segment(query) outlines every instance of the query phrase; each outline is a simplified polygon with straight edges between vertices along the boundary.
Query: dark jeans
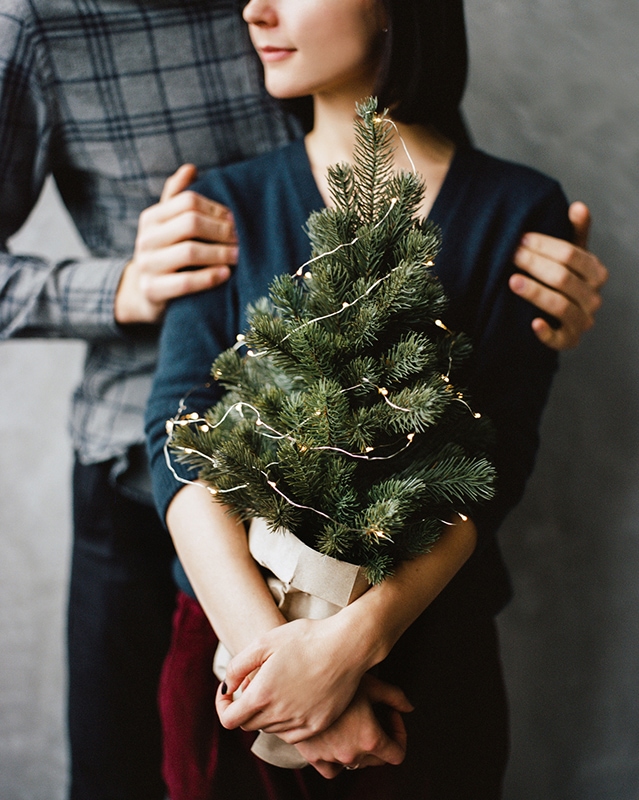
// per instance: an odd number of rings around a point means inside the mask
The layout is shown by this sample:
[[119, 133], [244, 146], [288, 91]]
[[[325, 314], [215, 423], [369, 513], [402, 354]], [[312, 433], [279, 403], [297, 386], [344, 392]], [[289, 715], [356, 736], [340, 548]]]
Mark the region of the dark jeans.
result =
[[71, 800], [163, 800], [166, 791], [161, 777], [161, 737], [157, 698], [159, 674], [170, 640], [171, 617], [175, 603], [175, 587], [170, 573], [174, 552], [170, 538], [152, 507], [124, 496], [110, 481], [110, 463], [87, 466], [76, 464], [74, 472], [74, 531], [68, 615], [68, 716], [71, 758]]

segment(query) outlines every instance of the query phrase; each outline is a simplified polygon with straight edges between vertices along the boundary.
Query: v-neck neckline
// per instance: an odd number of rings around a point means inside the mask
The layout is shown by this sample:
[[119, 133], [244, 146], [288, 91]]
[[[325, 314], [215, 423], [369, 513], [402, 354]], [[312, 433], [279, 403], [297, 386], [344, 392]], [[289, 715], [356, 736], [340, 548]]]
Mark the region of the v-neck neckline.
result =
[[[298, 162], [297, 158], [292, 159], [294, 170], [302, 180], [298, 181], [298, 187], [302, 193], [304, 199], [312, 209], [323, 209], [327, 207], [314, 178], [309, 158], [304, 143], [304, 139], [300, 138], [294, 144], [295, 148], [299, 149], [301, 158]], [[457, 145], [454, 152], [442, 183], [426, 218], [436, 222], [441, 218], [440, 207], [445, 207], [449, 197], [454, 191], [455, 177], [467, 148]], [[299, 169], [294, 167], [299, 164]]]

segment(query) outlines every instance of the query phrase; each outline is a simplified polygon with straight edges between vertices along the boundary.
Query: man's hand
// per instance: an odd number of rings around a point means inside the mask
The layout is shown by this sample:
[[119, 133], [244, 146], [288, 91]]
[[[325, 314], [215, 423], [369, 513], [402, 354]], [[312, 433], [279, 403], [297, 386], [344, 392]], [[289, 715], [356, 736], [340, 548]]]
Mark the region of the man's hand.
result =
[[593, 326], [595, 314], [601, 304], [600, 291], [608, 277], [608, 271], [594, 255], [586, 250], [590, 221], [589, 209], [582, 203], [576, 202], [570, 206], [569, 215], [575, 229], [575, 244], [537, 233], [526, 233], [514, 258], [516, 266], [528, 273], [529, 277], [517, 273], [511, 276], [509, 283], [511, 290], [558, 320], [560, 327], [554, 328], [541, 318], [536, 318], [531, 325], [536, 335], [547, 346], [557, 350], [565, 350], [576, 346], [583, 334]]
[[237, 263], [237, 247], [233, 219], [228, 209], [194, 192], [184, 190], [198, 177], [196, 167], [188, 163], [181, 167], [166, 181], [159, 203], [143, 211], [140, 217], [133, 258], [124, 269], [115, 299], [114, 313], [117, 323], [154, 323], [160, 320], [170, 299], [212, 288], [228, 279], [230, 275], [230, 265]]

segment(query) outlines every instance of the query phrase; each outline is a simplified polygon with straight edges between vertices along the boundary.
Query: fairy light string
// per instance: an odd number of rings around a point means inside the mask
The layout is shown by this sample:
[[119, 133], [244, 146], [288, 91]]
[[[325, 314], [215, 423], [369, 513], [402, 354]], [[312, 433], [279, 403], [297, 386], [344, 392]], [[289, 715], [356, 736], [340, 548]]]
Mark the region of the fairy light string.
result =
[[[188, 455], [197, 455], [216, 466], [218, 465], [215, 458], [195, 448], [171, 444], [171, 439], [175, 426], [181, 426], [204, 423], [209, 428], [207, 421], [194, 413], [178, 419], [174, 418], [167, 421], [167, 438], [163, 449], [166, 463], [174, 478], [181, 484], [201, 487], [215, 497], [224, 494], [248, 488], [248, 484], [243, 484], [227, 489], [223, 489], [185, 478], [179, 475], [173, 466], [170, 456], [169, 447]], [[264, 477], [268, 486], [290, 505], [301, 510], [307, 510], [320, 516], [337, 525], [342, 524], [324, 512], [311, 506], [298, 503], [284, 493], [266, 471], [255, 467], [258, 472]], [[360, 534], [373, 535], [378, 539], [393, 540], [390, 536], [383, 531], [371, 528], [356, 528], [346, 527], [346, 531]], [[273, 462], [267, 466], [277, 466], [277, 462]], [[230, 407], [225, 416], [232, 411], [234, 407]]]
[[416, 168], [405, 141], [400, 132], [398, 127], [394, 121], [386, 116], [387, 115], [381, 116], [378, 115], [376, 119], [379, 123], [383, 123], [392, 127], [397, 135], [409, 162], [410, 163], [413, 174], [417, 174]]
[[[258, 409], [251, 404], [240, 401], [229, 407], [217, 423], [212, 423], [195, 412], [179, 416], [186, 408], [184, 399], [179, 403], [178, 415], [168, 420], [166, 424], [167, 435], [163, 449], [166, 464], [175, 479], [181, 484], [201, 487], [215, 497], [248, 488], [246, 483], [223, 489], [185, 478], [176, 471], [171, 461], [170, 448], [188, 455], [196, 455], [218, 468], [219, 462], [215, 458], [194, 447], [186, 447], [175, 444], [172, 440], [175, 428], [195, 425], [202, 433], [221, 426], [234, 410], [245, 419], [244, 408], [248, 408], [256, 414], [256, 427], [264, 427], [273, 433], [274, 437], [262, 431], [259, 434], [273, 438], [286, 439], [297, 445], [303, 451], [334, 451], [351, 458], [373, 461], [393, 459], [405, 451], [413, 444], [416, 434], [412, 432], [406, 435], [406, 444], [389, 456], [375, 456], [370, 454], [379, 448], [367, 447], [364, 453], [354, 453], [341, 448], [330, 446], [311, 446], [302, 444], [289, 433], [281, 433], [263, 420]], [[273, 479], [269, 473], [256, 467], [257, 471], [265, 478], [267, 484], [292, 507], [312, 512], [335, 524], [342, 524], [324, 512], [311, 506], [298, 503], [284, 493]], [[363, 533], [382, 539], [393, 541], [391, 537], [383, 531], [371, 528], [361, 529], [347, 527], [348, 532]], [[268, 467], [279, 466], [279, 462], [271, 462]], [[466, 519], [462, 513], [456, 512], [461, 519]], [[455, 524], [442, 520], [445, 525]], [[313, 418], [307, 418], [301, 425]], [[385, 399], [384, 393], [380, 392]]]
[[[170, 448], [186, 455], [196, 455], [216, 467], [220, 464], [215, 458], [195, 448], [181, 446], [172, 441], [175, 428], [195, 425], [202, 433], [217, 428], [235, 411], [245, 420], [244, 409], [250, 409], [255, 415], [255, 425], [260, 435], [273, 439], [288, 440], [302, 451], [331, 451], [350, 458], [368, 461], [385, 461], [393, 459], [405, 452], [414, 442], [416, 432], [411, 432], [404, 437], [405, 443], [389, 456], [374, 455], [379, 449], [393, 446], [392, 443], [364, 448], [364, 452], [356, 453], [332, 445], [312, 446], [299, 441], [293, 434], [314, 418], [311, 416], [304, 420], [293, 431], [282, 433], [264, 421], [258, 409], [250, 403], [239, 401], [228, 408], [220, 420], [215, 424], [196, 413], [186, 414], [186, 397], [180, 401], [176, 416], [166, 422], [166, 438], [163, 449], [166, 464], [176, 481], [182, 484], [199, 486], [215, 497], [248, 488], [246, 483], [224, 489], [185, 478], [176, 471], [171, 460]], [[400, 263], [371, 284], [363, 293], [351, 301], [344, 301], [337, 310], [308, 320], [287, 333], [280, 341], [279, 346], [302, 330], [319, 322], [339, 316], [364, 300], [404, 265]], [[337, 525], [342, 525], [320, 509], [298, 503], [282, 491], [269, 473], [262, 469], [254, 467], [264, 478], [268, 486], [288, 504], [293, 507], [311, 512]], [[350, 241], [339, 245], [310, 259], [300, 266], [294, 274], [296, 278], [312, 279], [312, 274], [308, 268], [315, 263], [355, 244], [363, 237], [360, 233]], [[411, 409], [393, 403], [386, 387], [377, 385], [368, 378], [363, 378], [361, 384], [343, 389], [342, 393], [369, 386], [375, 388], [386, 404], [400, 413], [413, 413]], [[391, 126], [396, 133], [411, 166], [413, 174], [417, 174], [416, 167], [405, 142], [396, 124], [390, 118], [377, 116], [375, 121]], [[367, 534], [379, 539], [392, 541], [392, 537], [383, 531], [372, 527], [363, 529], [345, 528], [350, 532]], [[375, 231], [385, 222], [400, 199], [393, 196], [383, 216], [369, 231]], [[448, 370], [439, 376], [451, 391], [452, 344], [448, 356]], [[277, 346], [256, 352], [248, 347], [246, 356], [250, 358], [261, 358], [271, 353]], [[473, 411], [461, 392], [455, 392], [454, 400], [462, 403], [477, 420], [482, 415]], [[246, 336], [240, 332], [232, 349], [237, 351], [246, 345]], [[453, 334], [439, 318], [433, 322], [451, 338]], [[434, 261], [430, 260], [423, 265], [426, 269], [434, 267]], [[444, 525], [449, 526], [457, 524], [448, 520], [439, 520]], [[463, 521], [469, 519], [460, 512], [454, 512]], [[279, 466], [279, 462], [273, 462], [266, 467]], [[219, 372], [215, 376], [218, 380], [223, 377]], [[315, 415], [323, 413], [318, 410]]]
[[[164, 447], [165, 460], [169, 469], [176, 480], [181, 484], [196, 486], [205, 490], [214, 497], [247, 488], [249, 484], [243, 484], [227, 489], [222, 489], [185, 478], [179, 475], [172, 464], [168, 447], [170, 440], [170, 435]], [[264, 477], [268, 486], [290, 505], [298, 509], [312, 512], [337, 525], [343, 525], [324, 512], [311, 506], [298, 503], [284, 493], [265, 470], [258, 469], [259, 473]], [[377, 538], [392, 542], [392, 537], [383, 531], [376, 528], [356, 528], [344, 526], [345, 530], [353, 533], [369, 535]], [[196, 454], [216, 465], [215, 459], [208, 455], [196, 449], [183, 447], [172, 444], [173, 448], [188, 455]], [[177, 420], [173, 419], [168, 421], [174, 424], [186, 424], [197, 420]], [[438, 520], [446, 526], [454, 526], [456, 523], [445, 520]], [[455, 512], [463, 522], [469, 518], [460, 512]], [[275, 466], [278, 462], [274, 462], [271, 466]]]
[[[319, 316], [306, 321], [292, 330], [281, 339], [278, 344], [280, 345], [305, 328], [324, 320], [339, 316], [349, 309], [358, 304], [376, 289], [394, 273], [399, 270], [404, 268], [404, 264], [399, 264], [377, 280], [367, 288], [368, 289], [352, 301], [343, 301], [339, 309], [324, 315]], [[270, 347], [258, 352], [248, 349], [247, 356], [251, 358], [260, 358], [269, 355], [277, 347]], [[236, 338], [236, 343], [233, 347], [237, 350], [246, 344], [246, 338], [243, 334], [239, 334]], [[426, 268], [431, 268], [435, 263], [431, 260], [422, 265]], [[323, 254], [317, 258], [321, 258], [327, 254]]]
[[[354, 245], [362, 238], [359, 234], [349, 242], [341, 243], [332, 250], [320, 254], [312, 258], [300, 266], [294, 274], [294, 277], [301, 277], [305, 276], [304, 270], [313, 263], [336, 253], [340, 250]], [[387, 218], [398, 201], [398, 197], [393, 197], [390, 201], [389, 207], [384, 215], [370, 230], [373, 231], [380, 227]]]
[[[224, 423], [232, 412], [237, 412], [243, 419], [247, 419], [243, 412], [244, 407], [249, 409], [256, 415], [255, 424], [257, 429], [263, 427], [272, 433], [259, 430], [258, 434], [267, 438], [284, 440], [285, 439], [294, 444], [303, 452], [312, 451], [330, 451], [339, 453], [350, 458], [371, 461], [383, 461], [392, 459], [398, 456], [408, 448], [413, 443], [416, 433], [412, 432], [401, 438], [406, 440], [406, 444], [392, 454], [385, 456], [370, 455], [379, 449], [393, 446], [391, 442], [374, 447], [366, 447], [364, 452], [356, 453], [336, 446], [324, 445], [309, 445], [301, 442], [293, 436], [294, 431], [299, 429], [314, 417], [309, 417], [301, 422], [296, 428], [287, 433], [282, 433], [264, 421], [258, 409], [251, 404], [243, 401], [238, 401], [229, 407], [217, 423], [213, 423], [194, 412], [190, 414], [179, 416], [180, 412], [174, 417], [168, 420], [165, 427], [167, 435], [165, 446], [165, 454], [169, 445], [186, 453], [192, 452], [205, 457], [210, 463], [217, 465], [215, 459], [190, 448], [179, 448], [175, 445], [171, 445], [172, 438], [175, 427], [183, 427], [195, 425], [200, 431], [205, 432], [215, 429]], [[314, 415], [322, 414], [321, 410], [317, 410]], [[182, 405], [181, 411], [185, 410]]]

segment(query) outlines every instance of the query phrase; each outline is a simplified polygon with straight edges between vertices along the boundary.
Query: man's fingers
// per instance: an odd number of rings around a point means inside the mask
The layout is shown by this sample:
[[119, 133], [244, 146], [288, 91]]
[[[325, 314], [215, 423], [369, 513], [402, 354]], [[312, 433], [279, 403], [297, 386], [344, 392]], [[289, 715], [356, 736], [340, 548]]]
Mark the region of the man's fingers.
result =
[[[558, 320], [558, 327], [554, 328], [541, 318], [534, 319], [533, 329], [539, 340], [553, 349], [562, 350], [578, 345], [581, 335], [593, 327], [595, 315], [602, 303], [600, 290], [608, 278], [608, 271], [596, 256], [579, 246], [550, 236], [532, 232], [524, 235], [514, 257], [514, 264], [526, 274], [513, 274], [509, 280], [510, 289], [516, 294]], [[583, 204], [576, 202], [570, 208], [570, 216], [575, 227], [578, 243], [586, 245], [590, 219], [589, 209]]]
[[136, 260], [141, 277], [144, 275], [147, 282], [154, 282], [162, 278], [168, 278], [173, 274], [181, 274], [180, 270], [187, 270], [192, 273], [198, 268], [220, 266], [230, 266], [237, 262], [237, 248], [233, 246], [211, 244], [188, 240], [158, 250], [150, 253], [141, 253]]
[[515, 274], [510, 277], [509, 286], [514, 293], [560, 321], [562, 325], [578, 327], [583, 331], [588, 330], [593, 324], [592, 317], [585, 312], [582, 307], [573, 302], [564, 294], [523, 275]]
[[183, 191], [163, 202], [157, 204], [146, 209], [141, 213], [139, 231], [143, 233], [150, 228], [165, 225], [181, 215], [199, 216], [225, 224], [219, 229], [219, 234], [227, 237], [219, 241], [237, 241], [232, 214], [227, 208], [195, 192], [189, 191]]
[[549, 348], [559, 351], [570, 349], [576, 347], [579, 343], [581, 333], [563, 326], [559, 328], [554, 328], [547, 323], [543, 318], [535, 318], [531, 324], [533, 330], [538, 339]]
[[189, 241], [229, 245], [235, 245], [236, 238], [233, 221], [229, 219], [214, 218], [202, 210], [190, 210], [184, 211], [178, 211], [172, 214], [162, 221], [157, 221], [151, 225], [146, 225], [139, 232], [136, 242], [136, 254], [153, 253], [177, 243]]
[[575, 234], [575, 244], [583, 249], [587, 249], [591, 220], [590, 212], [587, 206], [581, 201], [575, 201], [570, 205], [568, 213], [569, 218], [574, 228]]
[[188, 163], [181, 166], [165, 181], [160, 198], [160, 203], [164, 202], [188, 188], [197, 178], [197, 168], [192, 164]]
[[[522, 247], [517, 250], [514, 261], [517, 266], [537, 281], [552, 290], [561, 294], [572, 303], [580, 307], [586, 314], [593, 315], [599, 308], [601, 304], [601, 298], [598, 292], [587, 282], [577, 275], [574, 271], [551, 258], [545, 256]], [[522, 280], [514, 282], [512, 287], [514, 291], [532, 302], [536, 302], [531, 296], [522, 294], [526, 289], [525, 282], [529, 280], [524, 276], [519, 276]], [[561, 316], [562, 310], [557, 308], [553, 310], [540, 303], [535, 303], [547, 313], [553, 313], [557, 316]], [[550, 296], [545, 293], [540, 295], [544, 300]], [[532, 287], [528, 286], [528, 292], [532, 291]], [[515, 287], [519, 287], [520, 291], [516, 291]]]
[[529, 258], [541, 257], [560, 265], [565, 266], [582, 280], [595, 289], [600, 289], [608, 278], [608, 271], [595, 255], [580, 247], [563, 240], [537, 233], [527, 233], [522, 237], [521, 246], [515, 255], [515, 261], [526, 252]]
[[154, 277], [144, 276], [140, 279], [148, 301], [155, 304], [163, 304], [175, 298], [211, 289], [225, 282], [231, 276], [230, 268], [225, 265], [214, 265], [196, 270], [171, 273]]
[[[559, 320], [560, 328], [554, 329], [540, 318], [533, 326], [536, 334], [545, 344], [562, 341], [564, 344], [559, 349], [576, 346], [582, 334], [591, 328], [594, 323], [594, 318], [563, 294], [522, 275], [516, 274], [510, 277], [509, 285], [513, 292], [536, 307]], [[556, 331], [562, 331], [561, 336], [556, 335]], [[554, 343], [550, 346], [556, 347]]]

